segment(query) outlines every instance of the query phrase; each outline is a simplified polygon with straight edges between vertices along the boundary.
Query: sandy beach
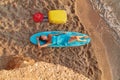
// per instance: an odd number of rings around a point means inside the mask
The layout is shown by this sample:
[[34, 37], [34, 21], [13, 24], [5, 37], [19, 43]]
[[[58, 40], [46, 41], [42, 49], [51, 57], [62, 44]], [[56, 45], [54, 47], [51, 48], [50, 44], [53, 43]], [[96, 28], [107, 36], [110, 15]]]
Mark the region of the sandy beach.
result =
[[[0, 80], [55, 80], [110, 80], [115, 79], [113, 74], [115, 66], [112, 66], [112, 63], [114, 63], [114, 60], [110, 58], [114, 52], [119, 53], [119, 45], [115, 43], [115, 41], [113, 36], [111, 36], [112, 30], [108, 28], [108, 26], [104, 20], [100, 17], [97, 11], [93, 10], [93, 8], [88, 0], [33, 0], [1, 0], [0, 3]], [[78, 47], [60, 48], [44, 48], [40, 50], [34, 45], [30, 43], [29, 38], [31, 35], [37, 32], [44, 31], [53, 31], [51, 30], [74, 31], [84, 33], [89, 35], [92, 39], [90, 44]], [[47, 22], [39, 23], [35, 23], [32, 19], [32, 15], [37, 12], [43, 12], [46, 16], [49, 10], [53, 10], [55, 9], [61, 9], [66, 10], [68, 18], [67, 23], [65, 24], [58, 24], [60, 25], [52, 24]], [[109, 50], [113, 49], [112, 52]]]

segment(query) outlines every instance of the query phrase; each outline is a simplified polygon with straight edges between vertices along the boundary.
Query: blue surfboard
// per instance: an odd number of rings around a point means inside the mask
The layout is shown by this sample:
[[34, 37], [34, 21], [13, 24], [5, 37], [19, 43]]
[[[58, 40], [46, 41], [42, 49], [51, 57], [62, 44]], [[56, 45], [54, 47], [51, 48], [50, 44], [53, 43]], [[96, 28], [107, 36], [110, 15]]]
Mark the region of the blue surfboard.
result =
[[[89, 43], [91, 39], [89, 38], [79, 38], [82, 40], [87, 40], [85, 41], [76, 41], [78, 40], [65, 44], [67, 45], [59, 44], [52, 44], [47, 47], [69, 47], [80, 46], [85, 45]], [[37, 43], [37, 37], [41, 36], [42, 35], [46, 35], [46, 36], [50, 34], [54, 34], [52, 35], [56, 34], [60, 34], [61, 36], [61, 34], [64, 35], [63, 33], [65, 32], [63, 31], [47, 31], [43, 32], [39, 32], [35, 34], [33, 34], [30, 38], [30, 42], [35, 45], [37, 45], [38, 41]], [[84, 34], [76, 32], [66, 32], [65, 35], [75, 36], [87, 36], [87, 34]], [[46, 43], [42, 41], [41, 42], [40, 40], [40, 44], [43, 45]]]

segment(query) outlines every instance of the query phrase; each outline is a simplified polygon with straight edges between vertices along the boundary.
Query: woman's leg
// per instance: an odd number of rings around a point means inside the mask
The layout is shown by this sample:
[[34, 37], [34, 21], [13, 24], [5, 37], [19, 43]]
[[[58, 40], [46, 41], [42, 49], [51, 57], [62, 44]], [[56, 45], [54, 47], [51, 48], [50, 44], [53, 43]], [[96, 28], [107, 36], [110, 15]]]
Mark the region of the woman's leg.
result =
[[76, 40], [79, 41], [85, 41], [87, 40], [82, 40], [79, 38], [90, 38], [87, 36], [72, 36], [69, 41], [70, 42], [72, 42]]
[[79, 38], [89, 38], [89, 36], [76, 36], [77, 41], [85, 41], [87, 40], [82, 40]]
[[72, 36], [69, 41], [69, 42], [73, 42], [73, 41], [77, 40], [76, 36]]
[[89, 38], [89, 36], [75, 36], [78, 38]]

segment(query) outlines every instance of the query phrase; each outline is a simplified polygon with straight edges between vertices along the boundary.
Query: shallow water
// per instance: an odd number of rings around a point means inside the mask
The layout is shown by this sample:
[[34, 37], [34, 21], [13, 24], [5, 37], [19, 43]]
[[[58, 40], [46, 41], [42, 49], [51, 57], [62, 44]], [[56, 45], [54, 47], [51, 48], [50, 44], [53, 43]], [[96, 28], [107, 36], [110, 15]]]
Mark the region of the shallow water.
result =
[[105, 0], [106, 4], [108, 4], [112, 9], [118, 20], [120, 23], [120, 14], [119, 16], [120, 12], [120, 0]]
[[[119, 65], [120, 67], [119, 61], [120, 63], [119, 55], [120, 57], [119, 52], [120, 54], [120, 49], [119, 47], [115, 45], [115, 43], [114, 43], [112, 44], [112, 43], [115, 39], [115, 42], [117, 42], [118, 45], [120, 45], [120, 14], [119, 16], [120, 12], [120, 0], [90, 0], [92, 4], [94, 9], [100, 12], [99, 15], [106, 21], [109, 26], [110, 30], [111, 29], [113, 30], [110, 32], [112, 37], [113, 35], [114, 37], [114, 39], [113, 39], [109, 36], [108, 35], [106, 39], [110, 39], [104, 43], [108, 43], [106, 45], [109, 45], [109, 46], [107, 46], [108, 54], [109, 52], [108, 56], [110, 65], [112, 72], [112, 80], [120, 80], [120, 75], [119, 77], [120, 70]], [[111, 44], [111, 47], [110, 45], [108, 44]]]
[[120, 12], [120, 0], [90, 0], [92, 4], [94, 9], [98, 10], [100, 12], [100, 16], [104, 18], [104, 19], [108, 24], [111, 29], [113, 29], [113, 35], [116, 40], [116, 41], [120, 42], [120, 14], [119, 16]]

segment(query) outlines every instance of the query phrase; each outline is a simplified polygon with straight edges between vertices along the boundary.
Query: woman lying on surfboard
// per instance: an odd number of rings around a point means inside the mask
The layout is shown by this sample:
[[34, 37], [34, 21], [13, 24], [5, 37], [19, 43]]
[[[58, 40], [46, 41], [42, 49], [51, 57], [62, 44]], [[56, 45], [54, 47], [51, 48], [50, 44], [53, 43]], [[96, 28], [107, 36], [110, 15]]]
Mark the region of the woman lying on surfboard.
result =
[[[48, 46], [52, 44], [59, 44], [66, 45], [68, 43], [75, 41], [85, 41], [87, 40], [82, 40], [79, 38], [90, 38], [87, 36], [71, 36], [66, 34], [66, 32], [61, 33], [63, 34], [49, 34], [48, 36], [44, 35], [37, 37], [38, 47], [39, 48], [47, 47]], [[40, 45], [40, 41], [44, 41], [47, 43], [43, 45]]]

